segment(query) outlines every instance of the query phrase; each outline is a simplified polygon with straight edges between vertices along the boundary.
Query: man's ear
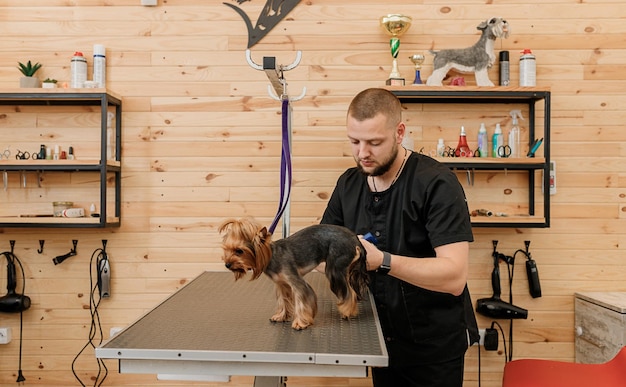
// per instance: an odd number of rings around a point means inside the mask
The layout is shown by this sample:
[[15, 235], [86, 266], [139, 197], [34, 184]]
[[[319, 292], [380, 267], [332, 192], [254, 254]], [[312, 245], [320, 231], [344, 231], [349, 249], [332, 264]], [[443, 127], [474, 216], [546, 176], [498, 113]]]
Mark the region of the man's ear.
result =
[[402, 144], [404, 138], [406, 134], [406, 126], [404, 122], [400, 122], [397, 127], [396, 130], [396, 140], [397, 144]]

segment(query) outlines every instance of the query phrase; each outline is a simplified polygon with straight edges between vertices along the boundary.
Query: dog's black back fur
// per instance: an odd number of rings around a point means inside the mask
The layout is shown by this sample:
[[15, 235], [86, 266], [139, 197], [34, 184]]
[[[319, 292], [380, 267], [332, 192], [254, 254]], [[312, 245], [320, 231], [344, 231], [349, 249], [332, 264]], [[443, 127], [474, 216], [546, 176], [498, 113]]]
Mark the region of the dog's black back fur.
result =
[[[366, 266], [366, 251], [355, 234], [347, 228], [340, 226], [319, 224], [305, 228], [284, 239], [277, 240], [272, 242], [272, 258], [265, 272], [271, 276], [277, 273], [288, 273], [301, 276], [311, 271], [321, 263], [326, 262], [325, 274], [330, 283], [331, 290], [340, 298], [346, 298], [345, 279], [356, 293], [359, 300], [363, 298], [367, 290], [369, 278]], [[359, 257], [355, 259], [358, 247], [360, 253]], [[278, 255], [281, 259], [275, 259]]]

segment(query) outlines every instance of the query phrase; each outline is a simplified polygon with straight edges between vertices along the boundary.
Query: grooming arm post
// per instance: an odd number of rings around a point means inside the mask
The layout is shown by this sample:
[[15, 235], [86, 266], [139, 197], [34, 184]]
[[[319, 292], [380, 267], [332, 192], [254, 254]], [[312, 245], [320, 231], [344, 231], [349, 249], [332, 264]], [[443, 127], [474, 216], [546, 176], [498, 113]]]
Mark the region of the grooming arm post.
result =
[[300, 63], [302, 55], [298, 50], [295, 60], [291, 64], [284, 66], [276, 66], [276, 57], [263, 57], [263, 64], [259, 65], [252, 60], [250, 49], [246, 49], [246, 55], [247, 61], [251, 67], [257, 70], [265, 72], [271, 84], [268, 88], [268, 94], [274, 99], [283, 103], [282, 116], [283, 142], [281, 162], [281, 202], [275, 218], [269, 228], [269, 232], [273, 234], [276, 225], [281, 216], [283, 217], [283, 237], [289, 236], [290, 205], [291, 173], [291, 136], [292, 132], [291, 125], [291, 102], [299, 100], [303, 98], [306, 92], [304, 87], [302, 92], [298, 97], [290, 98], [287, 89], [287, 83], [283, 75], [284, 72], [294, 69]]

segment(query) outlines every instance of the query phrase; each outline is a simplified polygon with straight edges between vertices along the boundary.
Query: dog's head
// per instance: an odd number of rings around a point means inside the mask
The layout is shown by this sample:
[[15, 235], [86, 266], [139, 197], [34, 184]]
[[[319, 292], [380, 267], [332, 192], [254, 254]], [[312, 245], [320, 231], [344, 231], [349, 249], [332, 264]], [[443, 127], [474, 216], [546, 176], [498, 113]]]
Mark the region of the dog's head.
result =
[[477, 29], [483, 31], [487, 29], [488, 37], [493, 39], [500, 38], [508, 38], [510, 31], [510, 27], [507, 21], [502, 18], [498, 17], [493, 17], [481, 23], [477, 26]]
[[252, 276], [251, 280], [258, 278], [267, 266], [271, 257], [271, 235], [266, 228], [259, 225], [252, 218], [243, 218], [238, 220], [232, 219], [227, 220], [222, 223], [217, 231], [221, 234], [224, 233], [222, 245], [224, 254], [223, 258], [226, 268], [233, 272], [236, 280], [246, 275], [247, 271], [252, 271]]

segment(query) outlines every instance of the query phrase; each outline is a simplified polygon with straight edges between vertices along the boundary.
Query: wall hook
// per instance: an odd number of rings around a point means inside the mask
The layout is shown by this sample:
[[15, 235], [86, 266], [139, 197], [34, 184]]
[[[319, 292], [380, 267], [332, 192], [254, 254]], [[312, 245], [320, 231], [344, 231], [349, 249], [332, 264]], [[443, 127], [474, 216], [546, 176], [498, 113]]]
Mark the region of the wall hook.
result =
[[38, 250], [36, 251], [40, 254], [42, 254], [44, 249], [45, 240], [39, 240], [39, 246], [40, 246]]
[[73, 247], [70, 251], [69, 253], [53, 258], [53, 261], [55, 265], [62, 263], [64, 260], [70, 257], [77, 255], [76, 249], [77, 247], [78, 240], [73, 240]]

